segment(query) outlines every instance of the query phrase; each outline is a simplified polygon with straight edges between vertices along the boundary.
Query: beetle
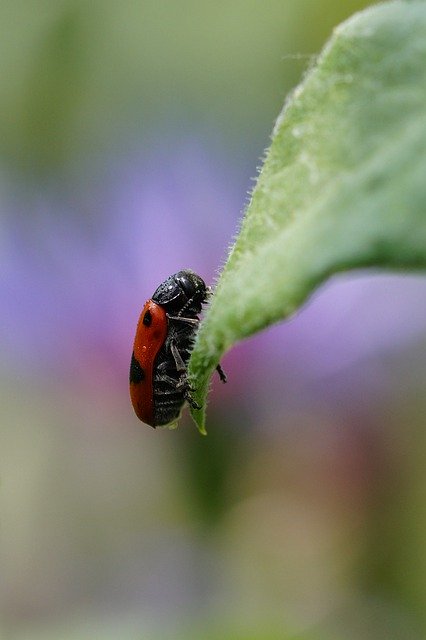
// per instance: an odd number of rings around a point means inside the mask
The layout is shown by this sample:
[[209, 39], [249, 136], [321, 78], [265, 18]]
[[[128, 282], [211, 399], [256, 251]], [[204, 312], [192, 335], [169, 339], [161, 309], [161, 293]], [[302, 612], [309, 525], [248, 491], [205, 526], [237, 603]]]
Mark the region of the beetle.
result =
[[[201, 408], [194, 399], [192, 395], [194, 391], [189, 382], [187, 374], [187, 366], [194, 339], [200, 322], [199, 315], [211, 292], [201, 277], [189, 269], [184, 269], [172, 275], [159, 285], [150, 299], [146, 301], [138, 321], [131, 360], [129, 381], [131, 402], [138, 419], [153, 427], [162, 426], [173, 426], [177, 423], [185, 401], [195, 409]], [[226, 382], [226, 376], [219, 364], [216, 368], [222, 382]]]

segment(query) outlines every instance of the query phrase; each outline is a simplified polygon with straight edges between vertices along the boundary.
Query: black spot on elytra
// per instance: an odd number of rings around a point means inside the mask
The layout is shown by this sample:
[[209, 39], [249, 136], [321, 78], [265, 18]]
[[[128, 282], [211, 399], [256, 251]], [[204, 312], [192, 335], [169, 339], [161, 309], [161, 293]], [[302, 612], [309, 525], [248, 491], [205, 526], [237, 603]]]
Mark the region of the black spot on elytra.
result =
[[134, 353], [132, 353], [132, 357], [131, 361], [130, 370], [129, 381], [132, 383], [137, 384], [141, 382], [145, 379], [145, 373], [143, 369], [135, 357]]
[[152, 321], [152, 315], [150, 311], [148, 310], [147, 310], [144, 316], [143, 320], [143, 324], [148, 327], [151, 325]]

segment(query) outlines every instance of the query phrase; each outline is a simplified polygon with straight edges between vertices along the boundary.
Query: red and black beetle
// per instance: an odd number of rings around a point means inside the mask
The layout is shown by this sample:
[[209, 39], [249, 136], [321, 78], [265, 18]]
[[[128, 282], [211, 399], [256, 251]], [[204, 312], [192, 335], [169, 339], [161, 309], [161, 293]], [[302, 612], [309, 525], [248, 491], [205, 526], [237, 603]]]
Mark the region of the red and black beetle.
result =
[[[199, 315], [210, 294], [210, 290], [205, 284], [201, 277], [190, 270], [182, 270], [166, 279], [156, 290], [151, 298], [145, 303], [138, 322], [130, 367], [130, 394], [133, 407], [138, 418], [152, 427], [168, 425], [173, 425], [178, 419], [185, 400], [194, 408], [200, 408], [191, 395], [193, 391], [187, 377], [187, 365], [195, 336], [199, 323]], [[217, 370], [222, 381], [226, 383], [226, 377], [219, 364]]]

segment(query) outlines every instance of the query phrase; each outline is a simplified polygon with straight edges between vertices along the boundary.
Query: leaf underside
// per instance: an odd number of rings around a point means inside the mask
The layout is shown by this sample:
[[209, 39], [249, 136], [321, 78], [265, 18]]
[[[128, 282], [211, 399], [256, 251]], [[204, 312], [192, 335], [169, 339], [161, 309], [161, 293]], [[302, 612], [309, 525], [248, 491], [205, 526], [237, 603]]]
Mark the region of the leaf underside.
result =
[[244, 217], [239, 235], [221, 275], [210, 306], [200, 327], [189, 365], [191, 383], [197, 391], [194, 397], [204, 409], [191, 411], [201, 432], [205, 433], [205, 403], [211, 374], [222, 356], [234, 343], [294, 313], [312, 292], [332, 274], [356, 268], [374, 267], [401, 270], [424, 269], [426, 261], [426, 2], [399, 0], [371, 7], [338, 26], [314, 65], [287, 101], [276, 123], [270, 146]]

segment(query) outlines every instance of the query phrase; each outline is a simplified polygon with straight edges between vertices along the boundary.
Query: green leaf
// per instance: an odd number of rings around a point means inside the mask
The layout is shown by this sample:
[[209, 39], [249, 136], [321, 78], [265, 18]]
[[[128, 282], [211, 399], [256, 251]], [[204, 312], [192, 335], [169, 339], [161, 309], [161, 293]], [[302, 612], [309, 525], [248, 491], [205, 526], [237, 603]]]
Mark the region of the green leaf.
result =
[[[422, 269], [426, 266], [426, 2], [400, 0], [375, 6], [355, 15], [336, 29], [316, 63], [287, 101], [274, 129], [272, 141], [244, 218], [240, 233], [219, 280], [211, 305], [200, 328], [189, 366], [191, 380], [197, 390], [196, 399], [204, 407], [211, 374], [224, 352], [236, 342], [294, 313], [312, 292], [332, 274], [353, 268], [374, 267], [403, 270]], [[200, 430], [204, 432], [204, 409], [192, 412]]]

